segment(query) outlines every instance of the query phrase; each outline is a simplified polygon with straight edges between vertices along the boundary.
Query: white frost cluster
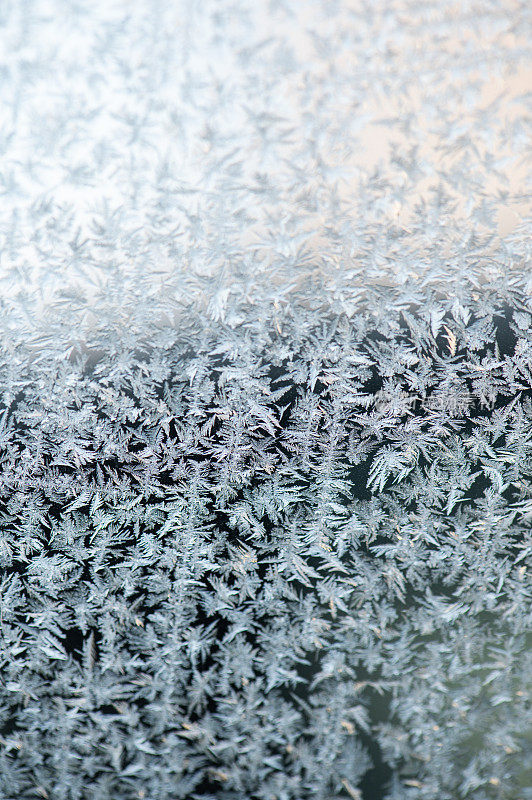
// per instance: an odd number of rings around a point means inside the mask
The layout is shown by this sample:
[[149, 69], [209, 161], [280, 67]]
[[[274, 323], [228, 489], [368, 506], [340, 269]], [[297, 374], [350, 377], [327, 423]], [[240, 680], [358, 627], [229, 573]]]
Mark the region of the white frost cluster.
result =
[[532, 10], [523, 0], [2, 0], [0, 12], [0, 800], [531, 800], [532, 670], [532, 273], [530, 259], [530, 72]]

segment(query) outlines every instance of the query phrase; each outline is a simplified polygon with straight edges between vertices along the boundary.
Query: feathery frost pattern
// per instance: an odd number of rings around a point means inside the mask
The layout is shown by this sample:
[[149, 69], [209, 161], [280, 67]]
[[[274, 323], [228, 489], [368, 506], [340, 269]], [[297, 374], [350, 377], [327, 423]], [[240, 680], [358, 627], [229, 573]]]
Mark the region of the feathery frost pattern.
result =
[[526, 166], [530, 140], [530, 99], [521, 83], [532, 33], [529, 3], [472, 0], [459, 3], [343, 0], [169, 1], [7, 0], [0, 9], [0, 178], [0, 800], [532, 800], [532, 282]]

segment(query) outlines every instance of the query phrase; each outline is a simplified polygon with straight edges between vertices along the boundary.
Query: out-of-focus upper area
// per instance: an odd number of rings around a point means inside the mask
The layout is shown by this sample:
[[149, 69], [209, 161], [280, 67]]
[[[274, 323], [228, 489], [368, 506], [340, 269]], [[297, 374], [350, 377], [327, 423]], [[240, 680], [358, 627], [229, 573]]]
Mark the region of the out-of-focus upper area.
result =
[[165, 0], [127, 0], [8, 0], [0, 6], [0, 291], [5, 331], [22, 323], [55, 325], [61, 315], [83, 327], [117, 315], [140, 324], [158, 314], [169, 319], [190, 303], [204, 304], [206, 312], [223, 320], [237, 304], [256, 303], [277, 287], [279, 301], [316, 279], [349, 312], [352, 292], [360, 285], [472, 276], [477, 280], [527, 273], [530, 224], [531, 7], [527, 0], [371, 0]]

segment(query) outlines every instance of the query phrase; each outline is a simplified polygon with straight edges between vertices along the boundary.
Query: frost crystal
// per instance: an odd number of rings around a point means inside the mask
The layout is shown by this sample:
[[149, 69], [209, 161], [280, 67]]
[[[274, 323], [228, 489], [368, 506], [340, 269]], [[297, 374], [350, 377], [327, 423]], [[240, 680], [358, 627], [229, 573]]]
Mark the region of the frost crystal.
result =
[[203, 0], [7, 0], [0, 9], [0, 216], [0, 799], [8, 800], [532, 800], [532, 671], [532, 286], [529, 245], [530, 98], [525, 69], [532, 35], [528, 2], [376, 0]]

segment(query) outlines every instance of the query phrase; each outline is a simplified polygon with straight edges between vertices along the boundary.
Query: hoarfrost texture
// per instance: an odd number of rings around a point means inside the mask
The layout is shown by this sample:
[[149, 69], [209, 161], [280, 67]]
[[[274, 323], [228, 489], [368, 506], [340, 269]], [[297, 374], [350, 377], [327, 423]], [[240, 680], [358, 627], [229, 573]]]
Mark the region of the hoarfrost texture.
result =
[[6, 0], [0, 4], [0, 799], [5, 800], [505, 800], [530, 800], [532, 781], [531, 645], [532, 465], [532, 275], [530, 261], [530, 4], [524, 1], [192, 0]]

